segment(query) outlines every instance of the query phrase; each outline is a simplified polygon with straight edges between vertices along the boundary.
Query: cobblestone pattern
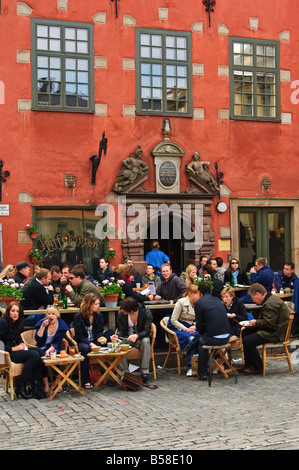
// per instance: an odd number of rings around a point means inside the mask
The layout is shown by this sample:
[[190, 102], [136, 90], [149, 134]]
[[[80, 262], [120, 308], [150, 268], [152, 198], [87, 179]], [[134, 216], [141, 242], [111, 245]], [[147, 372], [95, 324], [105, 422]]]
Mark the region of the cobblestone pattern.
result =
[[39, 400], [10, 399], [4, 388], [4, 380], [0, 378], [0, 449], [38, 450], [67, 449], [84, 450], [88, 449], [101, 450], [160, 450], [263, 449], [295, 450], [299, 448], [298, 404], [299, 364], [294, 364], [295, 376], [289, 372], [286, 360], [268, 362], [266, 376], [247, 376], [239, 373], [237, 384], [233, 376], [226, 380], [220, 375], [213, 375], [212, 385], [185, 376], [186, 368], [182, 368], [182, 374], [179, 378], [176, 369], [158, 370], [157, 381], [158, 389], [141, 388], [138, 392], [125, 392], [119, 387], [105, 386], [94, 392], [87, 390], [85, 398], [72, 389], [57, 395], [50, 403], [47, 399]]

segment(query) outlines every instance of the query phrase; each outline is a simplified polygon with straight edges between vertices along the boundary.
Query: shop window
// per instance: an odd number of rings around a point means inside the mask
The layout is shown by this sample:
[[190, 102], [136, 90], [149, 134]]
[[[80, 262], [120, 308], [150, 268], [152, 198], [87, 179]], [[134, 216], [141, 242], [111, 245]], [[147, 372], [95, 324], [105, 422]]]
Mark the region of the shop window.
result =
[[36, 110], [66, 111], [75, 112], [94, 112], [93, 69], [93, 25], [88, 23], [79, 23], [32, 18], [31, 22], [32, 80], [32, 107]]
[[280, 121], [280, 69], [279, 42], [254, 39], [230, 37], [230, 118], [236, 119]]
[[107, 241], [98, 239], [96, 235], [96, 225], [100, 219], [99, 215], [95, 215], [95, 209], [81, 208], [53, 208], [49, 209], [45, 208], [36, 208], [34, 216], [39, 232], [38, 238], [36, 242], [36, 247], [41, 250], [44, 256], [43, 261], [44, 267], [49, 268], [54, 265], [60, 265], [65, 262], [67, 262], [72, 265], [82, 263], [86, 265], [89, 273], [96, 276], [99, 265], [99, 260], [105, 253], [107, 246]]
[[191, 68], [192, 64], [191, 55], [191, 34], [187, 32], [144, 29], [136, 28], [136, 105], [137, 113], [142, 114], [176, 115], [185, 116], [192, 116], [192, 77]]

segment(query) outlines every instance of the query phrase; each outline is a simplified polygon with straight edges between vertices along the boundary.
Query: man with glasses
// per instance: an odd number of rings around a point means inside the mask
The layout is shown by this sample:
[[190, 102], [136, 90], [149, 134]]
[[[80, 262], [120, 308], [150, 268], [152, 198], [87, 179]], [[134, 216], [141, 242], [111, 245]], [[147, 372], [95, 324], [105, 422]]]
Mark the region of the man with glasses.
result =
[[275, 276], [273, 271], [268, 265], [266, 259], [259, 257], [261, 258], [257, 258], [255, 262], [255, 266], [250, 269], [251, 276], [250, 277], [250, 282], [251, 284], [258, 283], [264, 286], [267, 292], [271, 292], [273, 286], [274, 278]]
[[95, 293], [100, 299], [101, 297], [100, 292], [98, 288], [91, 282], [87, 278], [86, 280], [86, 275], [85, 270], [78, 266], [74, 266], [74, 267], [70, 272], [69, 278], [70, 284], [65, 286], [65, 291], [68, 297], [69, 297], [76, 307], [80, 307], [82, 301], [85, 295], [89, 293]]

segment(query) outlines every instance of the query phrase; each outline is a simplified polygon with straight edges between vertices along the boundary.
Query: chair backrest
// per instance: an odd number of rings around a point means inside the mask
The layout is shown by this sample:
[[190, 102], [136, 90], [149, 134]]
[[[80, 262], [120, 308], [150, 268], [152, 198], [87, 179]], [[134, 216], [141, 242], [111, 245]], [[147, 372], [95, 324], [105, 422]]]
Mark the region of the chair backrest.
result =
[[289, 342], [290, 335], [293, 321], [294, 319], [294, 315], [290, 315], [287, 329], [286, 334], [284, 341], [285, 342]]
[[21, 336], [23, 340], [27, 347], [36, 347], [36, 343], [35, 336], [36, 330], [34, 329], [30, 329], [32, 330], [27, 330], [21, 333]]
[[169, 319], [169, 317], [164, 317], [160, 322], [161, 327], [166, 331], [169, 341], [174, 347], [179, 348], [180, 348], [179, 342], [177, 337], [176, 333], [168, 328], [167, 326]]

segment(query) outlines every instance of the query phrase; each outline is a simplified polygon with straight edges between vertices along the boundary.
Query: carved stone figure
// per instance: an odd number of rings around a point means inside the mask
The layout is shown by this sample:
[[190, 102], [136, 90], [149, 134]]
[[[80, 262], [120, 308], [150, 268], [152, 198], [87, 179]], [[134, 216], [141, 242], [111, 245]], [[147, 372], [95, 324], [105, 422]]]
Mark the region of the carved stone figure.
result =
[[193, 176], [199, 180], [204, 184], [213, 190], [218, 192], [219, 188], [215, 179], [211, 173], [210, 174], [209, 168], [210, 162], [204, 161], [200, 161], [200, 152], [195, 152], [190, 163], [186, 167], [186, 172], [189, 176]]
[[113, 191], [118, 192], [122, 192], [127, 187], [142, 177], [149, 173], [149, 168], [147, 163], [141, 160], [142, 155], [143, 151], [139, 145], [133, 154], [132, 154], [122, 162], [122, 166], [119, 171], [116, 182], [113, 188]]

